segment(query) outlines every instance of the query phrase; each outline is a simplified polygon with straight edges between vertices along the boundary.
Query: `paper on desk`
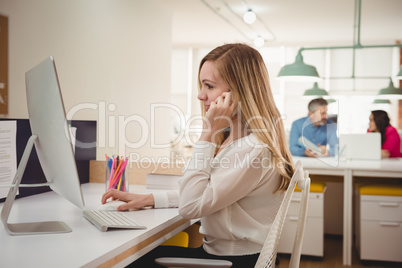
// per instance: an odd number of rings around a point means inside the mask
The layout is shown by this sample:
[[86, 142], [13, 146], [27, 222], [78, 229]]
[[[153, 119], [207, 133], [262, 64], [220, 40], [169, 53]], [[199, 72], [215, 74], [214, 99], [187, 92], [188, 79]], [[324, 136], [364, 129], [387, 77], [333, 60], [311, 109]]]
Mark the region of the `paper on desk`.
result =
[[16, 153], [16, 121], [0, 121], [0, 198], [6, 197], [9, 191], [9, 188], [1, 188], [1, 185], [11, 185], [13, 180], [16, 173], [17, 166]]

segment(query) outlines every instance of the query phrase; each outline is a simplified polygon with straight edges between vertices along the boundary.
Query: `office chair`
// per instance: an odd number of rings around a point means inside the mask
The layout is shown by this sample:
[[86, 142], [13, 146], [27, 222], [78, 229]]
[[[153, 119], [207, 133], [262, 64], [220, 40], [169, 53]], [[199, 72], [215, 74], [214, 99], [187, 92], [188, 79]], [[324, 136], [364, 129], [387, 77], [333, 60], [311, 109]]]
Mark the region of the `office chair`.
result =
[[[310, 180], [308, 172], [303, 170], [302, 164], [299, 160], [296, 164], [294, 174], [291, 179], [289, 186], [286, 192], [268, 235], [266, 239], [259, 257], [255, 266], [255, 268], [268, 268], [275, 267], [275, 263], [279, 241], [294, 190], [297, 183], [302, 192], [302, 198], [299, 212], [299, 216], [295, 240], [289, 265], [290, 268], [295, 268], [299, 267], [303, 239], [306, 220], [310, 188]], [[165, 257], [161, 258], [157, 258], [155, 262], [166, 267], [185, 268], [218, 268], [231, 267], [232, 265], [231, 261], [221, 260], [186, 258], [180, 258]]]

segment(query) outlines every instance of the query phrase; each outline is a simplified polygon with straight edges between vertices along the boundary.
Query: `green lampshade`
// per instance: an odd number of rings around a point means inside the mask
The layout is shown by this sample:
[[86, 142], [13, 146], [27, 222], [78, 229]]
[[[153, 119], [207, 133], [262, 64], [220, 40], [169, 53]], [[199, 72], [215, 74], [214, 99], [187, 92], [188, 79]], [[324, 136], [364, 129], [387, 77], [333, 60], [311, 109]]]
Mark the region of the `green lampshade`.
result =
[[336, 101], [337, 100], [330, 98], [332, 99], [326, 99], [326, 100], [328, 104], [335, 103]]
[[314, 66], [305, 64], [303, 61], [303, 55], [302, 57], [301, 52], [300, 49], [293, 64], [286, 65], [282, 67], [278, 75], [279, 78], [285, 78], [291, 80], [315, 81], [321, 80], [316, 69]]
[[388, 98], [397, 99], [402, 99], [402, 89], [400, 88], [395, 88], [391, 79], [390, 78], [389, 86], [380, 90], [377, 97], [383, 99], [390, 99]]
[[316, 81], [313, 86], [313, 88], [309, 89], [308, 89], [304, 92], [303, 96], [328, 96], [328, 95], [327, 91], [318, 87], [318, 83]]
[[375, 99], [373, 102], [373, 104], [391, 104], [390, 100], [386, 99]]
[[401, 80], [402, 80], [402, 65], [398, 73], [395, 78]]

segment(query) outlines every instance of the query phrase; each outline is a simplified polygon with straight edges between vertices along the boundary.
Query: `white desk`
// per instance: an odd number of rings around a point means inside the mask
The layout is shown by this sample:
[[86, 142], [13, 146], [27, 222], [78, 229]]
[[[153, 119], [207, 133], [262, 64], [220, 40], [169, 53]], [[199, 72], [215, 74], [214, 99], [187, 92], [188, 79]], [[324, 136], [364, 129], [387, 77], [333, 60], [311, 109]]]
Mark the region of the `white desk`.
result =
[[[10, 216], [9, 222], [58, 220], [66, 222], [73, 230], [69, 233], [37, 235], [15, 236], [8, 235], [2, 223], [0, 229], [0, 267], [113, 267], [123, 267], [135, 260], [171, 237], [189, 226], [190, 222], [179, 215], [176, 209], [149, 209], [130, 212], [149, 228], [145, 230], [113, 230], [106, 232], [101, 232], [83, 217], [80, 209], [53, 192], [44, 193], [15, 200]], [[83, 192], [86, 208], [90, 209], [97, 208], [100, 204], [101, 195], [104, 191], [104, 184], [97, 184], [91, 183], [82, 185]], [[130, 185], [130, 192], [146, 192], [145, 186]]]
[[303, 164], [304, 168], [310, 172], [310, 174], [343, 176], [344, 184], [343, 231], [343, 264], [348, 266], [352, 265], [352, 244], [353, 232], [352, 228], [353, 214], [353, 177], [357, 176], [387, 178], [402, 178], [402, 159], [387, 159], [378, 161], [372, 160], [373, 161], [368, 160], [362, 161], [356, 160], [341, 162], [334, 158], [319, 158], [297, 157], [293, 157], [295, 164], [299, 159]]

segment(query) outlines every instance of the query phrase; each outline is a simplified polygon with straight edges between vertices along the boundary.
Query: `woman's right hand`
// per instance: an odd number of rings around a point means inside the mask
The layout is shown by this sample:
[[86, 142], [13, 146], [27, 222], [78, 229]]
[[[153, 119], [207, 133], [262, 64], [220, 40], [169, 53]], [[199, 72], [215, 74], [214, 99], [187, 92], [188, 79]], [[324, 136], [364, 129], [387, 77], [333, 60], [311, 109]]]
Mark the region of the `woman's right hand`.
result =
[[153, 207], [155, 203], [154, 202], [154, 198], [152, 194], [136, 194], [132, 193], [124, 192], [114, 189], [110, 189], [110, 190], [103, 194], [101, 201], [102, 204], [105, 204], [110, 197], [112, 201], [117, 200], [118, 200], [126, 202], [126, 204], [124, 204], [118, 207], [118, 210], [125, 211], [123, 210], [136, 209], [141, 209], [145, 207]]
[[233, 97], [231, 92], [225, 92], [214, 101], [210, 105], [210, 107], [205, 116], [203, 124], [203, 131], [201, 135], [200, 140], [209, 141], [218, 133], [223, 130], [233, 125], [233, 121], [236, 117], [235, 110], [237, 107], [237, 102], [233, 101]]

